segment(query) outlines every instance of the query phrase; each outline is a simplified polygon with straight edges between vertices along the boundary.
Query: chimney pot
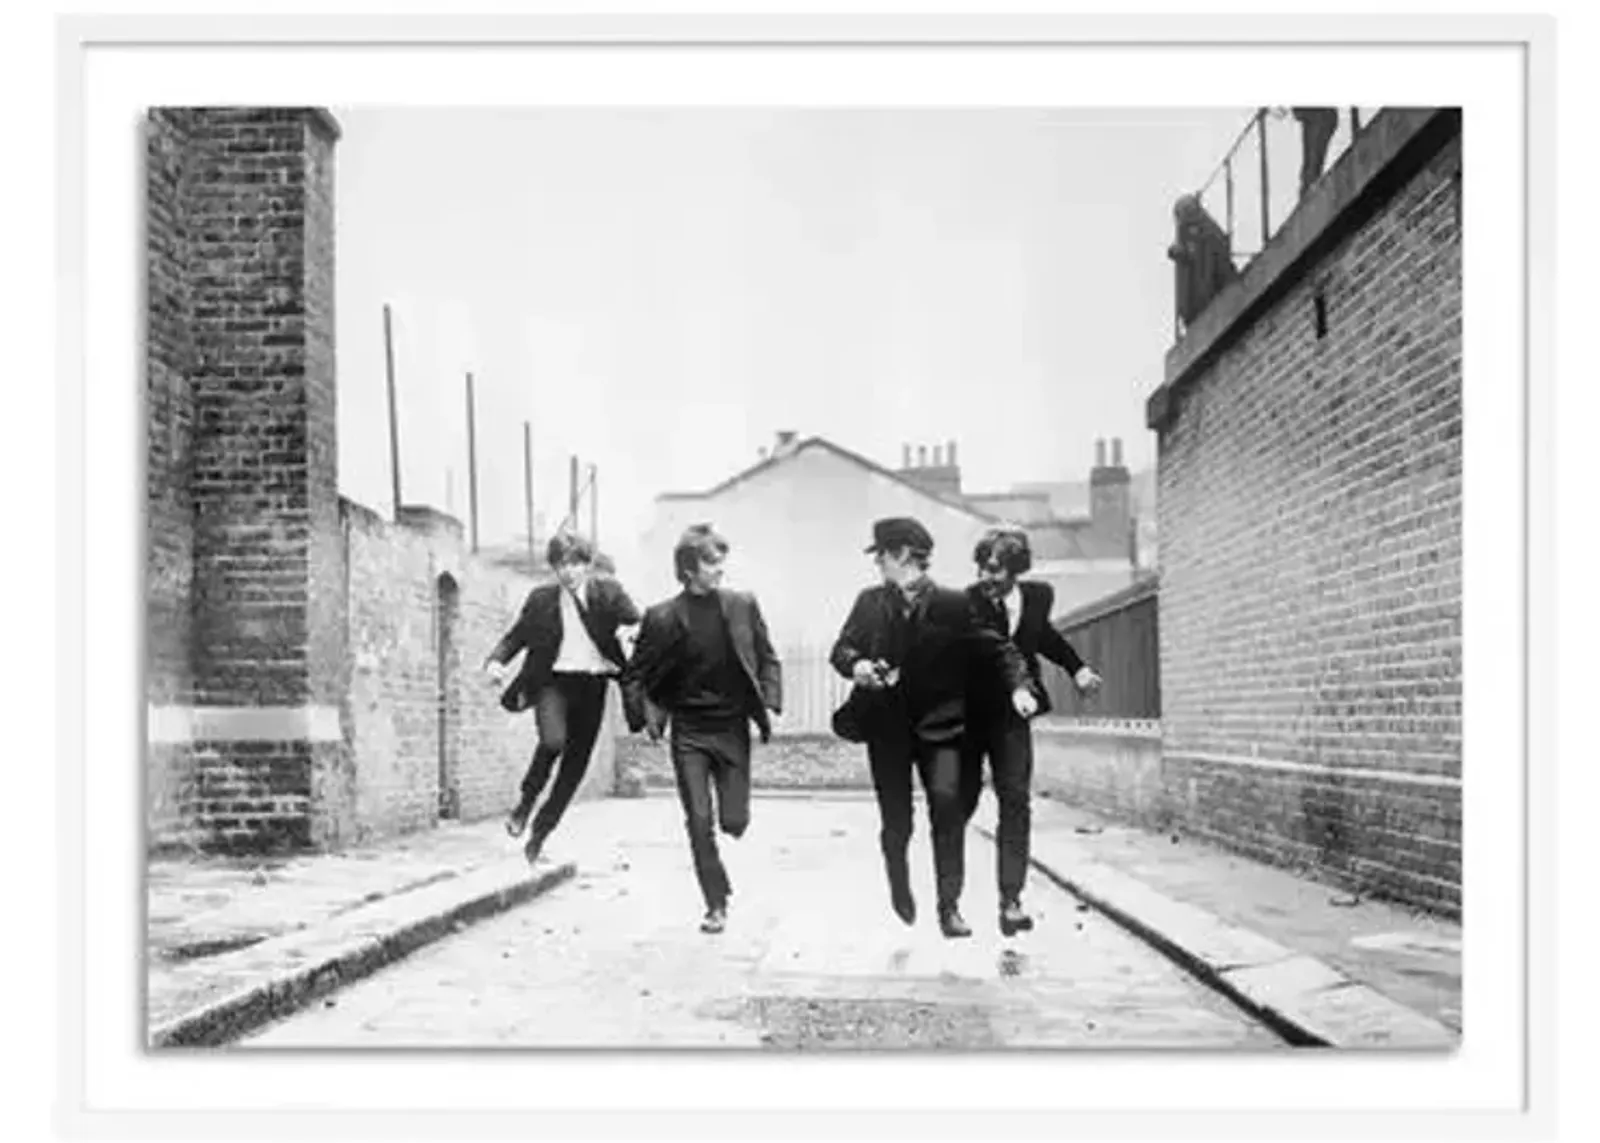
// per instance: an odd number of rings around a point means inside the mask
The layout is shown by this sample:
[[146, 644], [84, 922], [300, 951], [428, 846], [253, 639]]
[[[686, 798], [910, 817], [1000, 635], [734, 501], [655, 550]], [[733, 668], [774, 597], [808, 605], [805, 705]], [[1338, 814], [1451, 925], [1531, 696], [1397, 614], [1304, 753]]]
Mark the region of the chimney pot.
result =
[[1095, 467], [1106, 467], [1106, 441], [1102, 438], [1097, 438], [1095, 444]]
[[1113, 467], [1121, 467], [1123, 463], [1122, 452], [1122, 442], [1120, 438], [1113, 438], [1112, 445], [1112, 463]]
[[932, 462], [934, 467], [940, 467], [943, 463], [943, 459], [942, 446], [935, 444], [932, 450]]
[[927, 463], [927, 448], [924, 444], [917, 446], [917, 467], [926, 467]]
[[902, 462], [902, 469], [910, 469], [912, 465], [911, 456], [912, 458], [912, 449], [910, 443], [903, 443]]
[[957, 445], [955, 440], [950, 440], [947, 444], [947, 448], [946, 452], [948, 464], [953, 467], [957, 465]]

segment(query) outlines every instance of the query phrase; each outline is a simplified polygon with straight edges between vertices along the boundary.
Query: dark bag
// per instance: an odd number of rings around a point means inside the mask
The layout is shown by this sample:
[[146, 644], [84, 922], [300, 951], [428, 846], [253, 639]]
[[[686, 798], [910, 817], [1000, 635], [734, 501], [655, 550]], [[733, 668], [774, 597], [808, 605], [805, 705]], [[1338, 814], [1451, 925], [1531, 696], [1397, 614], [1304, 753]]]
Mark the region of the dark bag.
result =
[[868, 741], [882, 716], [885, 704], [886, 691], [855, 686], [844, 703], [832, 715], [832, 729], [837, 736], [847, 741], [858, 743]]

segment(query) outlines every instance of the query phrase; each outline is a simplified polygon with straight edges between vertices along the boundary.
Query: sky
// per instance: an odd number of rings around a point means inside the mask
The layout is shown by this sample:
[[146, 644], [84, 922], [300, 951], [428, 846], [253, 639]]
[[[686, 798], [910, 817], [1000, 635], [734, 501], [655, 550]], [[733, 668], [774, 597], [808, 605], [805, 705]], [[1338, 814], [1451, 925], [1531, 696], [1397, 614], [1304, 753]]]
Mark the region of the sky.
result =
[[[341, 492], [386, 513], [391, 500], [382, 308], [392, 307], [403, 499], [468, 514], [465, 374], [475, 375], [480, 540], [494, 545], [524, 534], [523, 422], [532, 423], [535, 507], [542, 518], [565, 513], [569, 456], [597, 468], [601, 545], [620, 552], [646, 527], [658, 493], [705, 489], [753, 463], [779, 430], [823, 436], [894, 468], [904, 444], [958, 443], [966, 491], [996, 491], [1024, 481], [1085, 479], [1098, 438], [1121, 437], [1130, 467], [1155, 461], [1143, 410], [1173, 339], [1172, 200], [1206, 180], [1250, 118], [1250, 110], [382, 108], [334, 108], [343, 130], [336, 157], [337, 345]], [[1291, 195], [1298, 154], [1291, 121], [1270, 120], [1273, 200]], [[1255, 217], [1245, 201], [1256, 159], [1241, 161], [1239, 215]], [[1222, 211], [1219, 179], [1206, 200]]]

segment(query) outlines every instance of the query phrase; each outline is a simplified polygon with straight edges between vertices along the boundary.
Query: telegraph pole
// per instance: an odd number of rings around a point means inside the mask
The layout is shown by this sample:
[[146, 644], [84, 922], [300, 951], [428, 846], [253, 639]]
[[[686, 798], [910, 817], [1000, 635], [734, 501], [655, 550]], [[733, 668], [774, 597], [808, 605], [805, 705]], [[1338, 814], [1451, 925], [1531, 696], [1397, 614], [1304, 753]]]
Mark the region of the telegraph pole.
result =
[[597, 465], [591, 462], [589, 466], [590, 524], [590, 542], [598, 548], [598, 502], [597, 479]]
[[466, 394], [469, 461], [469, 507], [471, 551], [477, 554], [479, 545], [478, 508], [476, 451], [474, 381], [472, 372], [467, 372], [466, 377]]
[[536, 567], [534, 529], [533, 484], [531, 426], [530, 422], [524, 421], [524, 448], [525, 504], [528, 552], [530, 564], [530, 574]]
[[387, 302], [383, 308], [388, 410], [394, 520], [400, 519], [402, 501], [396, 389], [392, 329], [391, 308]]
[[575, 532], [578, 527], [579, 493], [579, 459], [575, 454], [569, 457], [569, 503], [568, 518], [571, 529]]

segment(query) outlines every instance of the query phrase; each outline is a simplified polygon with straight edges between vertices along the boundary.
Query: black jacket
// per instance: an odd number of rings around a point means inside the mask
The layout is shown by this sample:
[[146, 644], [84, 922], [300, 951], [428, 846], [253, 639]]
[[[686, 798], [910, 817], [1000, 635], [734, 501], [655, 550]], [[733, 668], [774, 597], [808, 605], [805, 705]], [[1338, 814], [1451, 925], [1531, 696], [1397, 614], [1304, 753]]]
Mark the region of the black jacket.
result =
[[[501, 705], [513, 713], [531, 708], [539, 691], [548, 683], [562, 643], [563, 631], [559, 584], [545, 584], [531, 590], [516, 620], [489, 654], [488, 659], [504, 664], [525, 648], [526, 656], [519, 672], [502, 694]], [[639, 612], [619, 582], [608, 577], [596, 576], [587, 580], [581, 612], [584, 626], [599, 653], [621, 671], [628, 661], [616, 633], [618, 627], [639, 623]]]
[[[1025, 581], [1017, 583], [1022, 604], [1017, 631], [1008, 636], [1023, 658], [1031, 688], [1039, 702], [1039, 714], [1045, 714], [1052, 708], [1049, 696], [1042, 683], [1039, 662], [1040, 655], [1054, 662], [1073, 675], [1084, 665], [1083, 660], [1049, 621], [1054, 599], [1053, 586], [1044, 582]], [[992, 600], [977, 583], [966, 589], [974, 610], [985, 623], [1002, 636], [1007, 634], [1008, 621], [1003, 605]], [[989, 688], [980, 701], [1009, 703], [1009, 698], [1000, 695], [997, 688]]]
[[[678, 703], [686, 664], [683, 653], [689, 629], [684, 592], [646, 609], [633, 657], [623, 680], [624, 708], [630, 730], [638, 731], [655, 718], [671, 715]], [[716, 592], [738, 662], [750, 684], [747, 689], [749, 717], [756, 722], [764, 742], [771, 736], [769, 712], [782, 712], [782, 672], [758, 604], [753, 595], [720, 589]]]
[[[854, 697], [868, 706], [899, 707], [916, 737], [928, 742], [946, 742], [961, 736], [966, 723], [968, 694], [975, 686], [990, 683], [1008, 693], [1028, 682], [1021, 655], [1011, 643], [979, 620], [966, 593], [930, 583], [905, 615], [900, 588], [885, 584], [865, 589], [858, 596], [832, 650], [829, 661], [841, 675], [850, 678], [859, 659], [882, 660], [900, 669], [899, 683], [881, 699], [858, 687]], [[878, 737], [870, 725], [863, 728], [866, 738]]]

